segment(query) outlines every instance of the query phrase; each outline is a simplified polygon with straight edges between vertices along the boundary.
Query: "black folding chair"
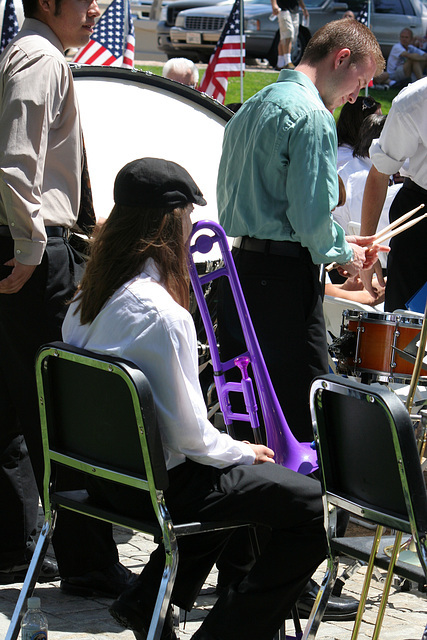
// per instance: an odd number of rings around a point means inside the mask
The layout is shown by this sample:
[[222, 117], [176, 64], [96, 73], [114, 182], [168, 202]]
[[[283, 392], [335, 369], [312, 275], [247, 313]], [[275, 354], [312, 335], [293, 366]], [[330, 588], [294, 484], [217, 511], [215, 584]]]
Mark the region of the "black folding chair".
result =
[[[54, 528], [57, 510], [64, 508], [153, 536], [156, 542], [162, 541], [165, 549], [165, 565], [148, 634], [148, 640], [159, 640], [173, 587], [178, 562], [177, 537], [222, 529], [235, 529], [242, 526], [252, 527], [251, 523], [194, 522], [173, 524], [162, 494], [169, 484], [150, 386], [144, 374], [133, 364], [122, 359], [95, 354], [58, 341], [41, 348], [36, 359], [36, 371], [45, 464], [44, 491], [45, 519], [5, 640], [13, 640], [17, 638], [26, 598], [31, 596]], [[152, 508], [138, 517], [127, 516], [98, 502], [84, 490], [55, 491], [55, 471], [60, 466], [71, 468], [90, 478], [98, 478], [146, 492], [150, 495]]]
[[[314, 380], [311, 389], [311, 409], [316, 442], [318, 448], [329, 549], [326, 572], [303, 636], [304, 640], [315, 637], [336, 577], [340, 554], [368, 562], [368, 567], [351, 639], [355, 640], [359, 631], [374, 565], [389, 569], [374, 631], [373, 638], [378, 638], [385, 611], [393, 573], [417, 579], [425, 583], [427, 576], [427, 502], [425, 486], [412, 424], [408, 412], [397, 396], [385, 387], [362, 384], [331, 374]], [[336, 538], [335, 533], [335, 511], [338, 506], [359, 518], [378, 525], [371, 551], [365, 538]], [[402, 532], [413, 536], [422, 570], [396, 561], [401, 543]], [[377, 553], [384, 526], [397, 531], [391, 557]]]

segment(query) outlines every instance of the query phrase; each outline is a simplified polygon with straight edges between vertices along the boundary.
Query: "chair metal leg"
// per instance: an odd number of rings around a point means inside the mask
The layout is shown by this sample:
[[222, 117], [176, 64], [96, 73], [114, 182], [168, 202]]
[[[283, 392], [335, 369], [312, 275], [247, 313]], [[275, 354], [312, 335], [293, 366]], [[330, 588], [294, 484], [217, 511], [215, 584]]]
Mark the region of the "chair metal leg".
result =
[[317, 633], [319, 627], [335, 582], [338, 570], [339, 561], [339, 557], [334, 557], [329, 554], [327, 561], [327, 569], [318, 592], [303, 634], [302, 640], [313, 640]]
[[170, 550], [165, 549], [166, 559], [165, 566], [160, 585], [153, 613], [147, 636], [147, 640], [160, 640], [161, 635], [165, 618], [170, 601], [178, 564], [178, 552], [176, 540], [172, 541]]
[[52, 530], [48, 521], [45, 521], [40, 533], [34, 553], [32, 558], [11, 619], [5, 640], [16, 640], [19, 634], [21, 620], [24, 614], [24, 608], [27, 598], [31, 597], [45, 557], [50, 541]]

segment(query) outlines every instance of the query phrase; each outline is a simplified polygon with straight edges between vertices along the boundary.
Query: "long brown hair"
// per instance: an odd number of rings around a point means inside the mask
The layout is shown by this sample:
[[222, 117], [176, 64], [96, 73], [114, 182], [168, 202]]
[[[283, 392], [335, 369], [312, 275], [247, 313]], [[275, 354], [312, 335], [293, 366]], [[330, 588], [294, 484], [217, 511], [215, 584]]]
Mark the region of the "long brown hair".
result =
[[93, 242], [90, 258], [77, 293], [78, 305], [76, 311], [80, 311], [82, 325], [92, 322], [105, 304], [118, 288], [141, 272], [147, 259], [152, 258], [156, 263], [160, 273], [162, 283], [176, 302], [188, 309], [189, 303], [189, 279], [187, 265], [187, 250], [183, 234], [182, 219], [186, 208], [177, 208], [173, 210], [153, 209], [115, 205], [111, 213]]

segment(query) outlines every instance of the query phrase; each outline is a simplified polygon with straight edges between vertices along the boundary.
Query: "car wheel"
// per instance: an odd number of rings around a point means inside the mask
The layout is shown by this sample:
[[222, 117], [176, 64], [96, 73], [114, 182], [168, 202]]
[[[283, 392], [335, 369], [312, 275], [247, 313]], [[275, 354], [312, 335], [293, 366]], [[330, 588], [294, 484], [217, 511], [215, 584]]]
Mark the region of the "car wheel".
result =
[[300, 26], [298, 36], [296, 41], [292, 49], [292, 61], [295, 66], [299, 63], [301, 59], [308, 42], [310, 38], [310, 34], [306, 28]]
[[[305, 28], [300, 26], [298, 36], [292, 50], [292, 61], [295, 66], [300, 62], [304, 51], [310, 38], [310, 32]], [[270, 65], [275, 68], [277, 64], [278, 48], [280, 37], [280, 32], [277, 31], [270, 49], [266, 57]]]
[[280, 36], [279, 31], [277, 31], [270, 49], [266, 56], [267, 59], [270, 65], [274, 68], [276, 67], [277, 63], [278, 47]]

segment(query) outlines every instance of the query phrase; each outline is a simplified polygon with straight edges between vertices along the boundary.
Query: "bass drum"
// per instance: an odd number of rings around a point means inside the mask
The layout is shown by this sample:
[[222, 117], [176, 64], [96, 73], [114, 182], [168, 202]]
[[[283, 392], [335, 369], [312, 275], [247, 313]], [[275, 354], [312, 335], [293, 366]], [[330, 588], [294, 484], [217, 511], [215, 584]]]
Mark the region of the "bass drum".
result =
[[[97, 218], [108, 216], [113, 206], [113, 185], [116, 174], [128, 162], [143, 157], [157, 157], [177, 162], [189, 172], [203, 193], [208, 204], [204, 207], [196, 206], [192, 216], [193, 222], [202, 219], [218, 220], [216, 200], [216, 182], [225, 124], [233, 115], [231, 111], [209, 97], [191, 88], [148, 72], [109, 67], [71, 65], [79, 102], [95, 208]], [[205, 257], [213, 261], [219, 257], [213, 252]]]

